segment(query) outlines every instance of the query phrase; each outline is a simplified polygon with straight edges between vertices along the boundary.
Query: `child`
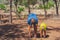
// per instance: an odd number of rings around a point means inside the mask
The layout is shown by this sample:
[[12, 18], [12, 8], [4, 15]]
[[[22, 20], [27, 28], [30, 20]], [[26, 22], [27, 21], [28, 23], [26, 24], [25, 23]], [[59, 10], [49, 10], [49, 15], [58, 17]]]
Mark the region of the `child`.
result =
[[37, 34], [37, 29], [38, 19], [36, 15], [37, 14], [31, 13], [30, 13], [28, 17], [28, 28], [30, 38], [31, 36], [31, 27], [35, 28], [34, 29], [34, 32], [35, 36], [34, 34], [35, 38]]
[[44, 34], [44, 39], [46, 36], [46, 27], [47, 27], [43, 20], [42, 19], [42, 23], [40, 25], [40, 36], [41, 38]]

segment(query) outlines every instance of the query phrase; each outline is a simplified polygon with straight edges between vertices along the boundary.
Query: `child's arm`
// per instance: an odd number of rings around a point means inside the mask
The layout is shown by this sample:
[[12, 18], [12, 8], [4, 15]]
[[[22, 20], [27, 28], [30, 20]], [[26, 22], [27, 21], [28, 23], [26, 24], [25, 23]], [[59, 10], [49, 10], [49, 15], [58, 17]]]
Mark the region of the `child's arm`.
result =
[[38, 24], [35, 25], [38, 27]]
[[28, 27], [29, 36], [31, 36], [31, 28], [29, 24]]

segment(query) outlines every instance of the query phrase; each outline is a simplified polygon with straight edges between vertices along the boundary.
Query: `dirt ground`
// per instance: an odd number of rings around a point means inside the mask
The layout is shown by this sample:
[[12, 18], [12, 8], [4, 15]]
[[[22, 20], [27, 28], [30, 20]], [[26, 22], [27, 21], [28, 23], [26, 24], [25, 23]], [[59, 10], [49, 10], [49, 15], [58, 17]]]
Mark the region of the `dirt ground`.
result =
[[[47, 18], [47, 19], [45, 19], [45, 21], [44, 21], [47, 24], [47, 38], [40, 38], [40, 34], [39, 34], [39, 26], [38, 26], [38, 30], [37, 30], [37, 38], [34, 39], [33, 33], [34, 34], [33, 28], [31, 30], [32, 30], [31, 34], [32, 33], [32, 38], [29, 38], [29, 36], [28, 36], [28, 28], [27, 27], [29, 26], [27, 25], [27, 19], [20, 20], [20, 19], [19, 20], [13, 20], [12, 24], [7, 23], [5, 24], [3, 23], [3, 24], [0, 24], [0, 40], [60, 40], [60, 17], [59, 18], [57, 17], [57, 18]], [[41, 21], [42, 18], [39, 19], [38, 25], [40, 25]], [[40, 17], [40, 16], [39, 16]]]
[[[52, 19], [48, 19], [44, 21], [47, 25], [47, 38], [40, 38], [39, 30], [39, 26], [38, 29], [37, 34], [37, 38], [34, 39], [33, 32], [34, 34], [33, 29], [32, 27], [32, 33], [31, 31], [32, 35], [32, 38], [29, 38], [28, 33], [27, 23], [27, 19], [21, 20], [13, 20], [13, 23], [11, 24], [7, 23], [9, 24], [4, 24], [0, 25], [0, 40], [60, 40], [60, 19], [58, 18], [59, 19], [54, 18], [56, 19], [50, 18]], [[40, 25], [41, 21], [39, 18], [39, 22], [38, 25]]]
[[[45, 21], [46, 25], [47, 23], [47, 36], [49, 37], [45, 38], [42, 38], [42, 40], [60, 40], [60, 20], [58, 19], [48, 19], [46, 20]], [[39, 38], [39, 26], [38, 28], [38, 38], [37, 36], [36, 40], [41, 40], [41, 38]], [[38, 25], [42, 22], [39, 20], [39, 24]], [[25, 29], [27, 30], [27, 28]], [[26, 34], [26, 31], [25, 32]], [[29, 31], [27, 31], [27, 32], [28, 32]]]

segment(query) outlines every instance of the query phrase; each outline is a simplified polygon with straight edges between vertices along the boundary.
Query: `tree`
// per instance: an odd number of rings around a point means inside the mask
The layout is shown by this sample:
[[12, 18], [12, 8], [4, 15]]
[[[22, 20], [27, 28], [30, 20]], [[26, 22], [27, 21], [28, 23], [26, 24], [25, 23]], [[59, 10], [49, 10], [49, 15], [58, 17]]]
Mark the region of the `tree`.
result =
[[15, 12], [18, 17], [20, 14], [18, 14], [18, 1], [20, 2], [21, 0], [20, 1], [18, 0], [14, 0], [14, 4], [16, 9]]
[[[19, 19], [21, 16], [21, 12], [25, 10], [23, 9], [25, 8], [18, 6], [18, 3], [20, 4], [19, 5], [23, 5], [22, 2], [22, 1], [24, 0], [14, 0], [14, 4], [16, 9], [16, 14], [18, 17]], [[22, 3], [20, 3], [18, 2], [20, 2]]]
[[59, 15], [58, 10], [58, 4], [57, 0], [54, 0], [56, 8], [56, 12], [57, 16]]
[[14, 0], [14, 4], [16, 9], [16, 13], [17, 11], [18, 0]]
[[30, 10], [30, 5], [29, 7], [30, 3], [30, 0], [28, 0], [28, 9], [29, 15], [31, 11]]
[[23, 3], [22, 4], [23, 0], [18, 0], [19, 5], [22, 5]]
[[30, 6], [29, 5], [32, 4], [32, 5], [36, 4], [37, 0], [28, 0], [28, 10], [28, 11], [30, 15], [31, 9], [30, 11]]
[[37, 0], [30, 0], [30, 2], [29, 0], [30, 4], [34, 6], [37, 2]]
[[9, 4], [9, 0], [4, 0], [4, 4], [8, 5]]
[[47, 12], [45, 8], [45, 0], [43, 0], [44, 10], [45, 14], [45, 18], [47, 16]]
[[9, 22], [12, 23], [12, 0], [10, 0], [10, 13]]
[[47, 14], [47, 9], [51, 9], [49, 8], [54, 7], [54, 2], [52, 0], [48, 1], [48, 2], [47, 4], [45, 0], [43, 0], [43, 5], [42, 3], [39, 7], [41, 8], [39, 9], [44, 9], [45, 15], [46, 18]]

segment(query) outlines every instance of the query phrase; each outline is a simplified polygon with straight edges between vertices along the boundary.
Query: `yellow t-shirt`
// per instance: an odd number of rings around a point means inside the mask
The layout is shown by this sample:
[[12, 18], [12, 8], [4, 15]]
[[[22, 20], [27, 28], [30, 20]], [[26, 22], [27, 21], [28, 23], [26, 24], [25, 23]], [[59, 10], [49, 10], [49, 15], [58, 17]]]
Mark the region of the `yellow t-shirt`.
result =
[[43, 21], [40, 25], [40, 30], [42, 30], [44, 28], [45, 31], [47, 26]]

